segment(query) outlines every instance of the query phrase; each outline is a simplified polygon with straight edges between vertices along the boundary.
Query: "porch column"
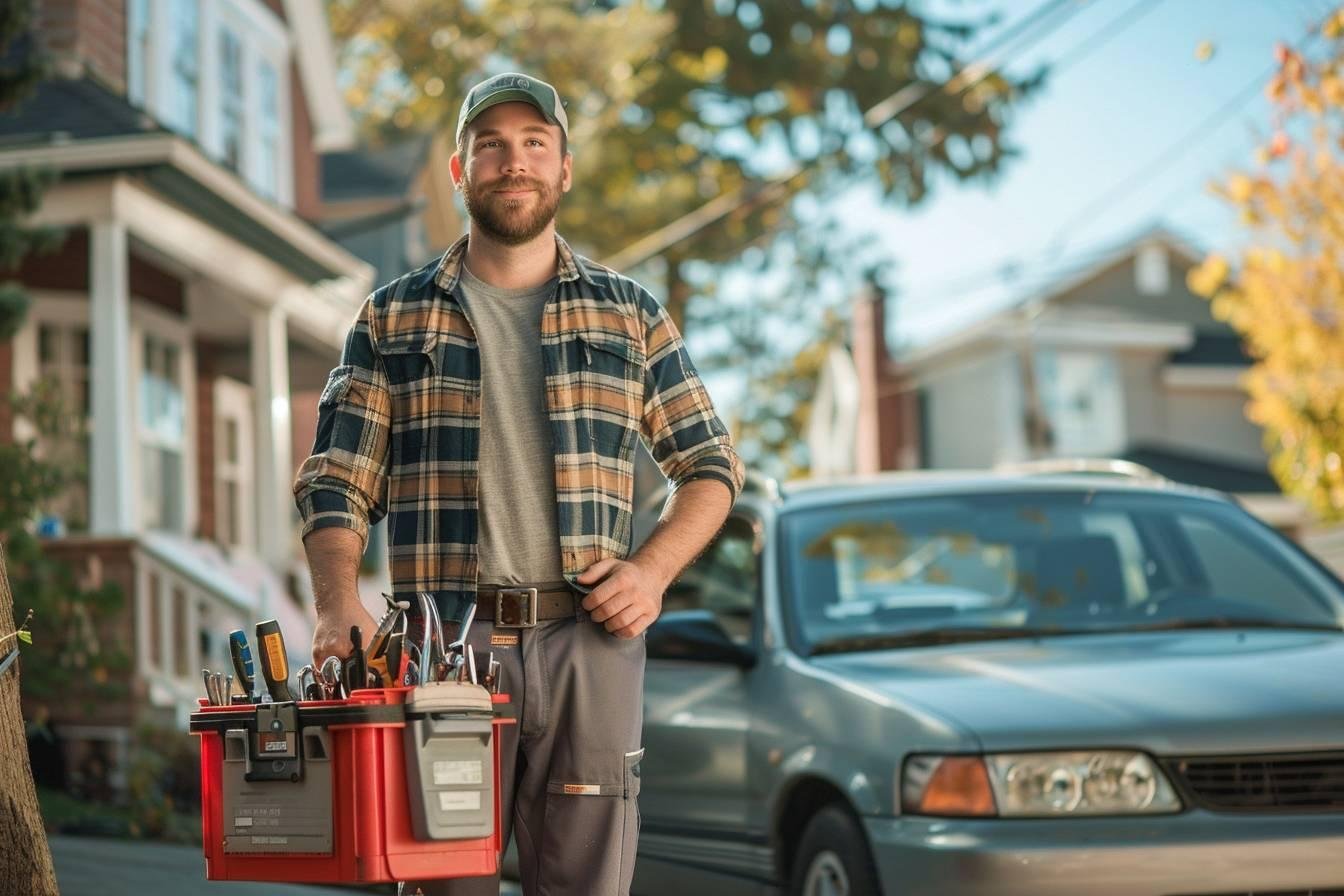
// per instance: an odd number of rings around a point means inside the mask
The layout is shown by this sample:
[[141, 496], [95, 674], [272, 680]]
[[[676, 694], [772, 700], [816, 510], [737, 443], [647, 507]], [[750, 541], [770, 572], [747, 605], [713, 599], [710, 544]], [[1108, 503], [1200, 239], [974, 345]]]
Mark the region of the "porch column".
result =
[[279, 569], [288, 563], [292, 546], [294, 506], [292, 495], [293, 468], [291, 441], [289, 368], [286, 316], [280, 308], [265, 308], [252, 311], [251, 370], [256, 426], [256, 529], [260, 554]]
[[131, 389], [128, 266], [128, 241], [125, 223], [115, 220], [92, 223], [90, 230], [90, 310], [92, 426], [90, 460], [90, 530], [97, 535], [130, 535], [137, 529], [132, 477], [135, 423], [132, 417]]

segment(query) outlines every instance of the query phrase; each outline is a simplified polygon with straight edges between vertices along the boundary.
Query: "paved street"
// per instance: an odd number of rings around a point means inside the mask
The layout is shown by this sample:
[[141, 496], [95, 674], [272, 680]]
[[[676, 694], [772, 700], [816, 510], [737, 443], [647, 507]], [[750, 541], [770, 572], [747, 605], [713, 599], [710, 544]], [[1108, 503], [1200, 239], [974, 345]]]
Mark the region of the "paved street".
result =
[[[364, 891], [346, 888], [288, 885], [261, 883], [205, 882], [203, 861], [199, 850], [193, 847], [108, 839], [51, 836], [50, 843], [62, 896], [172, 896], [201, 893], [217, 896], [348, 896]], [[520, 890], [507, 883], [501, 890], [501, 896], [518, 896]]]

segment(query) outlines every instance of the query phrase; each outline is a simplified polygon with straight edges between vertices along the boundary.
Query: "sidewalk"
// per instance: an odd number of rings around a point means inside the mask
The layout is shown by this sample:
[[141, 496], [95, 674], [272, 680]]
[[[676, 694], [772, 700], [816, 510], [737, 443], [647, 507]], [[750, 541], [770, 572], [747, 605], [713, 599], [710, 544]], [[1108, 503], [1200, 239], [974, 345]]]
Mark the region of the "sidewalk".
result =
[[[55, 836], [49, 838], [61, 896], [173, 896], [202, 893], [211, 896], [348, 896], [369, 891], [354, 888], [231, 882], [205, 882], [204, 865], [200, 851], [194, 847], [109, 839]], [[512, 883], [501, 887], [501, 896], [517, 896], [521, 893]]]

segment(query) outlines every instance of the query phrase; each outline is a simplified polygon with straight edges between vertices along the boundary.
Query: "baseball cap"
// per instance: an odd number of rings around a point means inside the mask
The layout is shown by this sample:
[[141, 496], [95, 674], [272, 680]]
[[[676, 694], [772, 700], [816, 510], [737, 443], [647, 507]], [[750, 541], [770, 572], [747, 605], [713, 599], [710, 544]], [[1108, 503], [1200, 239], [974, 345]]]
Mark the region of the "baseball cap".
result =
[[471, 89], [464, 100], [457, 124], [456, 138], [459, 143], [465, 127], [484, 111], [492, 106], [507, 102], [526, 102], [537, 108], [548, 122], [559, 126], [568, 139], [568, 119], [556, 89], [550, 84], [527, 75], [516, 73], [503, 73], [481, 82]]

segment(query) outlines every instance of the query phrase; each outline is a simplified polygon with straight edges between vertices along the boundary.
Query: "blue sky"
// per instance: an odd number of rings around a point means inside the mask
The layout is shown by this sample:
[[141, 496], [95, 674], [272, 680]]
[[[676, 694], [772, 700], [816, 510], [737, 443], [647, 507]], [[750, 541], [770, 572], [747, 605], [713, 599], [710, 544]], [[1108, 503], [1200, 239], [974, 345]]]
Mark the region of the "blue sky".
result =
[[[893, 340], [919, 342], [974, 319], [1107, 246], [1156, 223], [1167, 225], [1203, 248], [1227, 248], [1241, 238], [1233, 217], [1206, 189], [1210, 180], [1250, 164], [1257, 135], [1270, 131], [1271, 108], [1258, 87], [1234, 111], [1184, 145], [1179, 139], [1257, 81], [1272, 63], [1276, 41], [1301, 46], [1308, 29], [1331, 5], [1323, 0], [1151, 0], [1144, 13], [1103, 45], [1054, 74], [1045, 90], [1017, 113], [1010, 131], [1022, 153], [993, 185], [942, 184], [930, 200], [915, 210], [885, 209], [863, 190], [841, 198], [847, 217], [877, 231], [896, 264], [899, 293], [890, 308]], [[1065, 25], [1019, 57], [1018, 66], [1060, 60], [1134, 6], [1134, 0], [1090, 0]], [[1005, 27], [1035, 9], [1042, 0], [1014, 0], [1000, 4]], [[1152, 162], [1179, 145], [1185, 151], [1168, 165], [1152, 168]], [[1214, 56], [1201, 63], [1195, 50], [1204, 40], [1213, 44]], [[1146, 175], [1103, 204], [1109, 192], [1146, 171]], [[1010, 279], [999, 272], [1012, 263], [1019, 275]]]

